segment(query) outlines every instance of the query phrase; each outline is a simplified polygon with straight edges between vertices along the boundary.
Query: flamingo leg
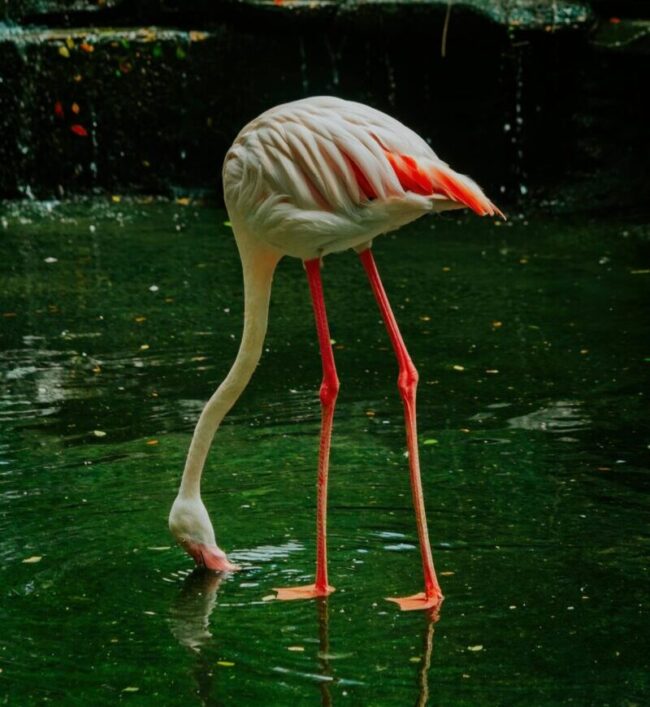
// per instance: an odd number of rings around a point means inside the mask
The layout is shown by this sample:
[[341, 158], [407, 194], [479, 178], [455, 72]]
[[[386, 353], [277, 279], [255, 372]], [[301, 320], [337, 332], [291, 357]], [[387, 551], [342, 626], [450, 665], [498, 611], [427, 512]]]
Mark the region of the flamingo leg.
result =
[[416, 391], [418, 379], [418, 373], [408, 353], [379, 275], [371, 250], [368, 248], [360, 253], [360, 259], [367, 274], [375, 297], [377, 301], [399, 364], [398, 387], [404, 406], [407, 445], [409, 461], [411, 486], [423, 566], [425, 591], [409, 597], [388, 598], [398, 604], [402, 610], [430, 609], [439, 605], [443, 598], [437, 579], [434, 567], [428, 533], [420, 470], [417, 436], [416, 411]]
[[334, 588], [328, 584], [326, 531], [327, 511], [327, 487], [331, 438], [335, 405], [339, 388], [339, 382], [335, 365], [323, 293], [320, 271], [320, 258], [304, 261], [309, 284], [315, 318], [322, 362], [323, 377], [320, 389], [321, 413], [322, 412], [317, 485], [317, 542], [316, 573], [315, 584], [289, 588], [276, 588], [277, 599], [284, 600], [305, 599], [326, 596], [333, 592]]

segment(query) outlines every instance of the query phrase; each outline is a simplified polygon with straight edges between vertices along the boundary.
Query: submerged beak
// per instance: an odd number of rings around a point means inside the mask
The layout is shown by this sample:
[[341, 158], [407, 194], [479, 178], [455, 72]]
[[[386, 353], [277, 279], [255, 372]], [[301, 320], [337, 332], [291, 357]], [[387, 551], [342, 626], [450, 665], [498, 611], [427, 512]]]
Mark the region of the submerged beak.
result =
[[184, 540], [181, 544], [199, 567], [204, 567], [211, 570], [224, 572], [239, 571], [240, 567], [230, 562], [225, 553], [215, 545], [210, 545]]

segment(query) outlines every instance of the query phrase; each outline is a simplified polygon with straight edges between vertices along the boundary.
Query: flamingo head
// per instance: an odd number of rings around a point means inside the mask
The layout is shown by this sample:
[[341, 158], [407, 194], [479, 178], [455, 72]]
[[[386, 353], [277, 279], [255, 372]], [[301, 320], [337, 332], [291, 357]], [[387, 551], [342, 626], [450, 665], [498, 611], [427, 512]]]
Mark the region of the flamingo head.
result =
[[216, 543], [214, 532], [207, 510], [200, 498], [187, 498], [179, 495], [174, 502], [169, 517], [169, 524], [170, 530], [176, 540], [194, 560], [197, 566], [217, 571], [233, 571], [240, 568], [229, 561], [224, 551], [220, 549]]

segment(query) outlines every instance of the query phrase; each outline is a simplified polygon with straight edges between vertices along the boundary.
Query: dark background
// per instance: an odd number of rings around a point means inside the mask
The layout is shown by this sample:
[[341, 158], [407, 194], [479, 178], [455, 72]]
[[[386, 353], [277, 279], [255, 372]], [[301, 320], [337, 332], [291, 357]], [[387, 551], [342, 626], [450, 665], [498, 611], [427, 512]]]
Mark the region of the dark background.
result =
[[[0, 197], [52, 198], [92, 192], [199, 193], [219, 198], [221, 162], [225, 151], [243, 124], [274, 104], [310, 95], [333, 94], [368, 103], [392, 114], [423, 135], [442, 158], [477, 179], [494, 198], [509, 204], [522, 199], [574, 209], [645, 208], [647, 204], [648, 112], [645, 107], [648, 85], [650, 8], [643, 2], [535, 2], [519, 0], [453, 2], [449, 12], [446, 0], [417, 3], [373, 2], [231, 2], [4, 0], [0, 38]], [[448, 24], [443, 54], [443, 27]]]

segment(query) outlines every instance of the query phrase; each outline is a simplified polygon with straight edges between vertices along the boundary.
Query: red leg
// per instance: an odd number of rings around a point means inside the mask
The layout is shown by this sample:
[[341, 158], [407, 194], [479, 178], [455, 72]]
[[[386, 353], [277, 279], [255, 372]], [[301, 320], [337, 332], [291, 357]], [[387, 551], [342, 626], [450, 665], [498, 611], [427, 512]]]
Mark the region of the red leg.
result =
[[277, 589], [277, 599], [286, 600], [311, 598], [330, 595], [335, 589], [328, 584], [327, 566], [326, 527], [327, 505], [327, 486], [331, 437], [335, 405], [339, 387], [339, 383], [336, 371], [328, 324], [320, 274], [320, 259], [312, 259], [304, 262], [307, 274], [313, 306], [322, 361], [323, 377], [320, 389], [320, 396], [322, 417], [319, 454], [317, 493], [317, 549], [316, 578], [314, 584], [300, 587]]
[[443, 598], [435, 573], [428, 534], [420, 471], [417, 437], [416, 416], [416, 391], [418, 379], [418, 373], [407, 351], [378, 272], [371, 250], [367, 249], [360, 253], [360, 258], [368, 276], [374, 294], [377, 301], [399, 364], [398, 386], [404, 405], [407, 445], [409, 460], [411, 485], [423, 565], [425, 592], [408, 597], [388, 599], [397, 603], [402, 610], [429, 609], [440, 604]]

